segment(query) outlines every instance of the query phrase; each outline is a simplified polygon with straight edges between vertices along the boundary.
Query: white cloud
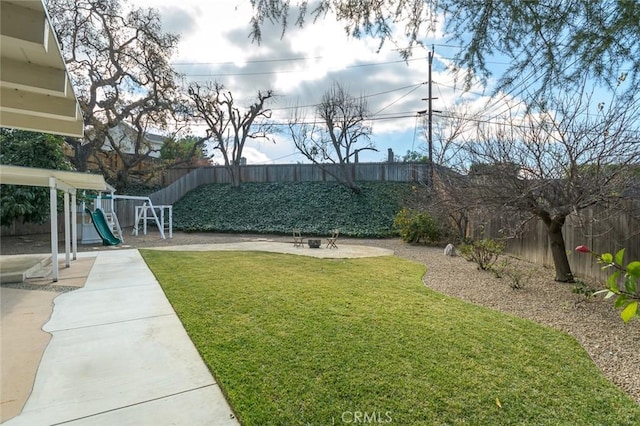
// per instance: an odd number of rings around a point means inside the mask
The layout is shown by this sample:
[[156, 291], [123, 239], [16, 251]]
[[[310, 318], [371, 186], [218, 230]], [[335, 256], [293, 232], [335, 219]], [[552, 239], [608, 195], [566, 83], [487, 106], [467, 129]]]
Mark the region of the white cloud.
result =
[[[376, 161], [386, 157], [386, 151], [390, 146], [397, 153], [403, 153], [415, 146], [416, 112], [426, 108], [427, 86], [421, 84], [427, 80], [427, 51], [423, 48], [416, 48], [410, 61], [404, 62], [390, 43], [378, 52], [378, 41], [370, 38], [356, 39], [347, 36], [342, 25], [329, 17], [312, 24], [310, 19], [303, 29], [290, 26], [282, 39], [280, 25], [263, 27], [263, 40], [261, 44], [253, 43], [249, 37], [252, 11], [248, 0], [219, 0], [208, 2], [197, 0], [184, 0], [169, 3], [164, 0], [131, 0], [134, 5], [157, 7], [160, 11], [165, 29], [180, 33], [182, 37], [175, 62], [177, 70], [186, 74], [188, 80], [217, 80], [232, 92], [237, 103], [242, 106], [251, 104], [258, 90], [274, 89], [279, 96], [269, 106], [274, 109], [273, 119], [286, 120], [291, 113], [291, 105], [315, 105], [334, 80], [346, 85], [353, 96], [366, 95], [371, 113], [381, 112], [377, 118], [405, 117], [381, 120], [374, 118], [372, 138], [381, 152], [371, 154]], [[435, 83], [433, 96], [440, 98], [433, 103], [434, 109], [444, 109], [459, 102], [462, 97], [481, 98], [476, 95], [463, 95], [450, 73], [446, 69], [451, 63], [436, 53], [433, 76]], [[249, 145], [246, 157], [250, 163], [274, 161], [281, 162], [302, 161], [301, 156], [292, 155], [296, 149], [285, 133], [276, 137], [277, 144]], [[443, 36], [440, 24], [431, 43]], [[307, 114], [312, 115], [312, 107]]]

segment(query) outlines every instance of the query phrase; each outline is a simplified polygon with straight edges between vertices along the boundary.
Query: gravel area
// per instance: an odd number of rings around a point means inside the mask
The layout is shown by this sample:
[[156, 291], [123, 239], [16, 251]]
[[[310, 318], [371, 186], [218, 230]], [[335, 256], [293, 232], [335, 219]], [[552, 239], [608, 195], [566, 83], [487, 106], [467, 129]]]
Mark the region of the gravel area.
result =
[[[477, 270], [476, 265], [461, 258], [444, 256], [442, 248], [407, 245], [398, 239], [351, 239], [341, 238], [337, 244], [359, 244], [391, 249], [398, 256], [426, 264], [426, 272], [422, 280], [429, 288], [470, 302], [546, 325], [570, 334], [583, 346], [595, 363], [609, 379], [625, 391], [640, 404], [640, 321], [636, 319], [625, 325], [610, 301], [605, 301], [601, 296], [590, 299], [572, 292], [573, 285], [553, 282], [553, 270], [509, 257], [512, 264], [525, 272], [522, 288], [512, 290], [510, 278], [497, 278], [491, 273]], [[137, 248], [192, 244], [225, 243], [263, 239], [286, 242], [292, 241], [292, 237], [282, 236], [244, 234], [181, 233], [176, 231], [172, 239], [161, 240], [156, 232], [136, 237], [125, 234], [125, 248]], [[49, 251], [49, 235], [37, 235], [22, 237], [3, 237], [0, 241], [0, 251], [2, 255], [9, 254], [41, 253]], [[100, 245], [78, 245], [79, 252], [108, 249]], [[595, 288], [597, 284], [586, 282]]]

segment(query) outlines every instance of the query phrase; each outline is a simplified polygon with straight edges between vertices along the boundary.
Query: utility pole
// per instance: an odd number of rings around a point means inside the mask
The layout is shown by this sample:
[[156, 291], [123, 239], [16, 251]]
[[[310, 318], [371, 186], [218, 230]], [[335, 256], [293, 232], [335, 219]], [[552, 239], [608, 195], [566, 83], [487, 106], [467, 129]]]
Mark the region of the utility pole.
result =
[[433, 163], [433, 151], [432, 128], [432, 75], [432, 68], [434, 48], [432, 44], [432, 50], [428, 54], [428, 157], [430, 165], [431, 173], [432, 175]]
[[428, 142], [428, 151], [429, 171], [430, 179], [434, 178], [433, 177], [433, 146], [432, 123], [433, 112], [442, 112], [440, 111], [434, 111], [432, 105], [432, 100], [437, 98], [432, 97], [432, 68], [434, 51], [434, 47], [432, 44], [432, 50], [428, 54], [428, 97], [421, 99], [428, 101], [428, 106], [427, 110], [419, 111], [418, 114], [422, 114], [427, 113], [428, 125], [428, 132], [427, 136]]

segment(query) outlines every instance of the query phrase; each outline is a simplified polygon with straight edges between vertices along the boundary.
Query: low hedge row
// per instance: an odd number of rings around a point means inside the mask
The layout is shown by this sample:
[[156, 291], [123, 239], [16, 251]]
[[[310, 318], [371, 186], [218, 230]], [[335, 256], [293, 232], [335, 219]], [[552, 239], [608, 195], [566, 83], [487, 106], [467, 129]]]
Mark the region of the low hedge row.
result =
[[391, 182], [363, 182], [359, 184], [363, 191], [357, 195], [348, 188], [337, 183], [317, 182], [287, 182], [283, 183], [246, 183], [237, 188], [224, 184], [214, 184], [202, 186], [190, 192], [174, 205], [174, 229], [190, 232], [225, 232], [242, 233], [289, 234], [294, 227], [299, 227], [305, 235], [326, 235], [332, 228], [339, 228], [342, 235], [356, 237], [368, 237], [379, 238], [397, 235], [393, 228], [393, 220], [402, 207], [404, 201], [413, 194], [410, 184]]

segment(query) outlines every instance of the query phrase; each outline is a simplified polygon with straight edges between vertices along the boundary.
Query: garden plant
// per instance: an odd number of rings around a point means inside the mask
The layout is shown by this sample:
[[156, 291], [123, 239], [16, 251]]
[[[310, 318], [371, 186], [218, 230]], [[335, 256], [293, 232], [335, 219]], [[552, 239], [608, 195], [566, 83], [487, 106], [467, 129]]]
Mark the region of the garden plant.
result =
[[606, 283], [606, 288], [595, 292], [594, 295], [606, 293], [605, 298], [610, 298], [615, 297], [613, 305], [617, 308], [622, 308], [620, 315], [625, 323], [635, 317], [639, 317], [638, 310], [638, 302], [640, 299], [640, 288], [638, 284], [640, 281], [640, 261], [634, 261], [624, 264], [624, 258], [625, 248], [621, 249], [614, 255], [611, 253], [605, 253], [599, 254], [592, 251], [586, 246], [582, 245], [576, 247], [576, 251], [582, 253], [590, 254], [596, 258], [599, 264], [603, 264], [602, 268], [611, 271]]

